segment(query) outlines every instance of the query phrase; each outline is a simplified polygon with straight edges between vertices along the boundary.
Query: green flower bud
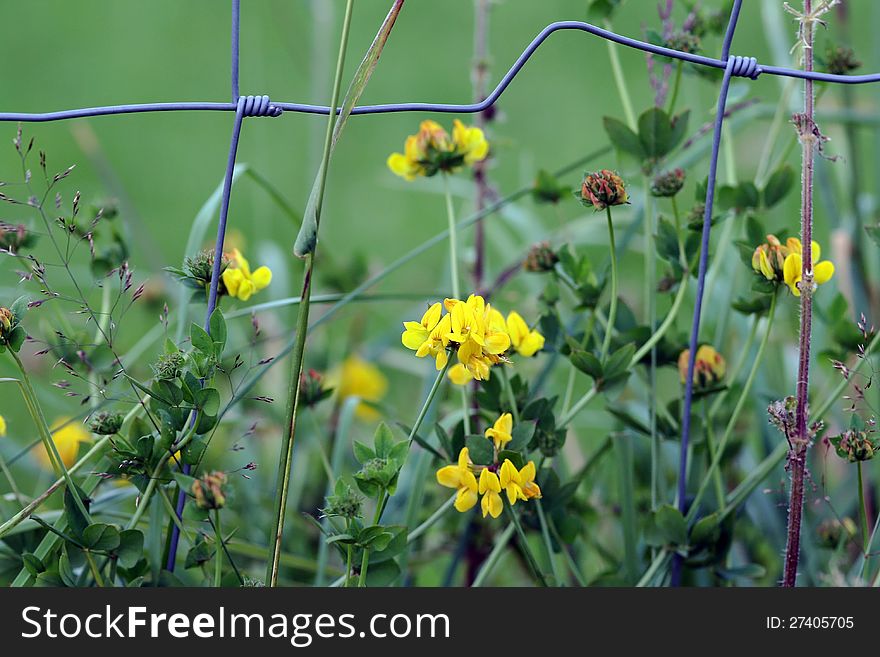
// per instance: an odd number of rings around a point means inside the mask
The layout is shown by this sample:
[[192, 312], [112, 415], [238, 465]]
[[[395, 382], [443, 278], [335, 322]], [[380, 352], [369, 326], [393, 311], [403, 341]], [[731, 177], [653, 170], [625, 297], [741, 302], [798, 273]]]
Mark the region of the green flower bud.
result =
[[91, 432], [100, 435], [112, 435], [117, 433], [120, 429], [123, 423], [123, 415], [119, 413], [115, 413], [106, 411], [101, 411], [92, 416], [89, 425]]

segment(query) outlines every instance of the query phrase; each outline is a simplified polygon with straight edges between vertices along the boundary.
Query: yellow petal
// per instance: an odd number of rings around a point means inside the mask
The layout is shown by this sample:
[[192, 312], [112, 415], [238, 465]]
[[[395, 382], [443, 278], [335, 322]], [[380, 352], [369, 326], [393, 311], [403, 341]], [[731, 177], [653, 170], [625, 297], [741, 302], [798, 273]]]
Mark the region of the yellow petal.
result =
[[401, 153], [394, 153], [387, 159], [387, 166], [392, 172], [408, 181], [414, 180], [416, 176], [417, 167], [414, 166], [414, 162]]
[[800, 282], [802, 273], [802, 257], [797, 253], [790, 253], [786, 258], [784, 262], [784, 280], [796, 297], [801, 295], [796, 283]]
[[522, 482], [533, 482], [535, 478], [536, 474], [536, 467], [534, 461], [530, 461], [519, 471], [520, 477]]
[[770, 280], [774, 280], [775, 274], [771, 266], [768, 258], [764, 250], [759, 250], [759, 266], [760, 272], [764, 275], [766, 279]]
[[7, 424], [5, 419], [1, 414], [0, 417], [0, 437], [5, 437], [7, 433]]
[[500, 495], [496, 492], [491, 492], [484, 496], [484, 500], [488, 498], [488, 507], [489, 513], [493, 518], [497, 518], [501, 515], [503, 508], [503, 503]]
[[815, 265], [814, 270], [814, 280], [816, 284], [821, 285], [828, 282], [833, 277], [835, 270], [833, 263], [830, 261], [822, 261]]
[[503, 413], [494, 424], [494, 428], [497, 430], [508, 434], [512, 432], [513, 424], [512, 413]]
[[255, 291], [259, 291], [266, 288], [271, 283], [272, 277], [272, 271], [266, 266], [261, 266], [252, 273], [251, 278], [255, 287]]
[[811, 257], [811, 261], [814, 265], [820, 260], [821, 256], [821, 250], [820, 245], [816, 242], [812, 240]]
[[[429, 336], [428, 332], [420, 325], [416, 324], [417, 328], [412, 328], [411, 326], [407, 326], [407, 330], [402, 334], [402, 344], [413, 351], [418, 350], [425, 344]], [[424, 353], [419, 357], [424, 357]], [[407, 323], [411, 325], [415, 323]]]
[[520, 345], [517, 349], [518, 353], [525, 357], [530, 357], [542, 349], [545, 343], [545, 337], [536, 331], [531, 331], [522, 341]]
[[438, 371], [442, 370], [446, 365], [448, 361], [448, 353], [444, 350], [440, 350], [436, 355], [435, 362], [437, 372]]
[[469, 372], [465, 366], [459, 363], [451, 367], [448, 373], [449, 378], [453, 384], [461, 386], [465, 385], [474, 379], [473, 375]]
[[457, 511], [464, 513], [474, 507], [477, 502], [478, 498], [476, 491], [464, 487], [458, 489], [454, 505]]
[[469, 450], [466, 446], [460, 450], [459, 456], [457, 461], [459, 469], [466, 470], [468, 466], [470, 461], [469, 456]]
[[511, 340], [507, 334], [503, 333], [493, 333], [485, 337], [484, 346], [487, 352], [494, 355], [503, 354], [510, 346]]
[[421, 320], [421, 325], [425, 327], [428, 331], [432, 330], [439, 322], [442, 310], [441, 304], [439, 302], [434, 304], [426, 311]]
[[520, 484], [521, 482], [519, 473], [513, 464], [509, 459], [505, 459], [500, 470], [500, 482], [502, 487], [504, 488], [508, 487], [511, 483], [516, 484]]
[[490, 492], [500, 493], [501, 489], [500, 483], [497, 475], [487, 469], [483, 469], [481, 472], [479, 482], [479, 493], [484, 494]]
[[221, 277], [225, 287], [230, 296], [236, 297], [237, 295], [239, 286], [243, 278], [242, 272], [237, 269], [231, 269], [227, 268], [223, 272]]
[[439, 469], [436, 473], [437, 482], [444, 487], [453, 488], [458, 488], [461, 483], [460, 469], [454, 465], [449, 465]]
[[508, 316], [506, 323], [511, 342], [517, 348], [523, 338], [528, 332], [528, 326], [522, 317], [514, 311], [511, 311]]

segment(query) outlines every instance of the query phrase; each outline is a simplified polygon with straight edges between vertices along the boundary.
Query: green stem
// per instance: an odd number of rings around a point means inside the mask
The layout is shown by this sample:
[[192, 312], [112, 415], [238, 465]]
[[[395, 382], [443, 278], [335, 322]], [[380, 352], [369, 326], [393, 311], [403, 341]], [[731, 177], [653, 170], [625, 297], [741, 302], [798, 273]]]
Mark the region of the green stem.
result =
[[677, 102], [681, 84], [683, 68], [683, 61], [680, 59], [677, 63], [677, 68], [674, 81], [673, 92], [670, 99], [667, 112], [669, 116], [673, 115]]
[[452, 292], [454, 298], [459, 299], [461, 294], [458, 269], [458, 261], [457, 248], [458, 244], [456, 224], [448, 174], [443, 174], [445, 200], [448, 223], [450, 269]]
[[93, 556], [89, 550], [84, 550], [83, 552], [87, 561], [90, 570], [94, 578], [95, 582], [98, 587], [105, 587], [105, 584], [97, 566], [94, 560]]
[[48, 454], [56, 470], [56, 474], [60, 473], [63, 478], [78, 509], [90, 525], [92, 520], [66, 466], [61, 458], [51, 434], [28, 374], [17, 353], [13, 349], [8, 349], [20, 372], [23, 385], [24, 398], [29, 411], [36, 425]]
[[[279, 462], [272, 531], [270, 536], [271, 558], [267, 564], [266, 585], [272, 587], [277, 586], [279, 573], [281, 548], [289, 489], [299, 397], [300, 378], [302, 374], [306, 339], [308, 330], [311, 287], [315, 253], [306, 254], [301, 301], [298, 312], [296, 340], [293, 349], [287, 403], [285, 430]], [[322, 206], [337, 115], [345, 57], [350, 30], [354, 1], [347, 0], [335, 72], [327, 125], [316, 199], [316, 212], [319, 216]]]
[[[344, 577], [344, 587], [348, 588], [352, 570], [352, 565], [353, 547], [350, 542], [347, 546], [346, 573]], [[346, 530], [350, 533], [350, 520], [346, 519]]]
[[505, 498], [503, 504], [506, 512], [516, 530], [521, 548], [532, 571], [538, 583], [544, 587], [548, 586], [546, 579], [537, 562], [528, 543], [527, 538], [516, 513]]
[[[701, 404], [707, 449], [707, 455], [710, 463], [716, 459], [717, 449], [715, 441], [715, 436], [712, 418], [707, 408], [708, 402], [704, 399], [703, 404]], [[721, 475], [720, 469], [716, 468], [713, 474], [713, 482], [716, 494], [716, 497], [719, 508], [723, 508], [725, 501], [725, 495], [723, 481]]]
[[511, 409], [511, 413], [514, 424], [519, 424], [520, 418], [515, 396], [508, 374], [505, 368], [501, 366], [500, 371], [503, 385], [508, 403]]
[[222, 583], [222, 569], [223, 541], [221, 527], [220, 510], [215, 508], [214, 512], [216, 545], [215, 550], [214, 588], [220, 588]]
[[[692, 520], [699, 508], [699, 504], [712, 476], [719, 466], [721, 457], [732, 435], [740, 414], [744, 407], [762, 361], [765, 350], [769, 341], [779, 294], [778, 292], [773, 295], [767, 318], [767, 325], [751, 369], [726, 427], [716, 452], [692, 503], [688, 515], [688, 520]], [[724, 512], [723, 508], [719, 511]]]
[[552, 517], [548, 519], [549, 528], [553, 537], [562, 548], [561, 551], [564, 556], [567, 566], [581, 587], [587, 587], [587, 581], [574, 559], [566, 547], [565, 543], [562, 539], [556, 527]]
[[[628, 85], [620, 61], [618, 51], [618, 45], [610, 40], [606, 40], [613, 78], [622, 104], [625, 118], [629, 127], [636, 132], [637, 128], [637, 123], [631, 98], [630, 98]], [[613, 28], [611, 22], [606, 20], [604, 28], [612, 32]]]
[[456, 495], [452, 495], [447, 501], [436, 510], [433, 514], [417, 527], [408, 534], [407, 543], [413, 542], [423, 534], [438, 521], [442, 518], [449, 509], [453, 506], [456, 499]]
[[554, 554], [553, 546], [550, 535], [548, 521], [543, 510], [542, 504], [540, 499], [535, 499], [536, 506], [542, 537], [547, 555], [547, 559], [557, 587], [562, 584], [562, 579], [557, 566]]
[[492, 550], [480, 569], [471, 586], [474, 587], [481, 587], [489, 575], [494, 569], [501, 557], [515, 530], [515, 526], [512, 522], [498, 537]]
[[858, 485], [860, 520], [862, 530], [863, 546], [863, 554], [867, 555], [869, 544], [869, 533], [866, 501], [864, 493], [862, 466], [862, 461], [857, 461], [857, 470], [858, 476], [857, 481]]
[[608, 319], [603, 342], [600, 361], [604, 363], [606, 359], [610, 346], [612, 335], [615, 325], [618, 301], [617, 258], [614, 231], [610, 206], [606, 207], [606, 213], [610, 244], [611, 280], [611, 299]]
[[[366, 579], [368, 570], [370, 549], [364, 547], [361, 567], [359, 576], [358, 587], [362, 588], [366, 586]], [[377, 525], [380, 521], [385, 505], [387, 492], [382, 488], [378, 499], [372, 525]]]

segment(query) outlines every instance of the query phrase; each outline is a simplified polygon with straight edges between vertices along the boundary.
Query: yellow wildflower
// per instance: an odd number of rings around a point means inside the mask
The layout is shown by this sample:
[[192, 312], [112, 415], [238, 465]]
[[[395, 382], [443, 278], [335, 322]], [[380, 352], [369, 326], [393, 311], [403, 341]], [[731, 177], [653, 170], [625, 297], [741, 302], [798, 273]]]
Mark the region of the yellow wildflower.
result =
[[501, 490], [501, 485], [497, 474], [487, 469], [483, 469], [480, 475], [479, 484], [479, 492], [482, 496], [481, 503], [482, 516], [490, 515], [494, 518], [499, 517], [503, 509], [503, 504], [500, 494]]
[[459, 512], [466, 512], [476, 504], [478, 497], [478, 487], [476, 478], [470, 469], [469, 450], [465, 447], [460, 452], [457, 464], [443, 467], [436, 472], [436, 478], [439, 484], [446, 487], [457, 489], [456, 499], [454, 505]]
[[408, 348], [415, 351], [417, 357], [422, 358], [430, 355], [435, 358], [436, 370], [441, 370], [447, 365], [448, 355], [446, 351], [449, 341], [448, 335], [451, 329], [451, 319], [448, 314], [441, 317], [442, 308], [440, 303], [436, 303], [427, 310], [420, 322], [404, 322], [405, 331], [402, 335], [402, 343]]
[[[52, 438], [61, 459], [65, 466], [69, 468], [75, 464], [78, 455], [80, 443], [91, 441], [91, 436], [80, 423], [72, 421], [68, 418], [60, 418], [53, 425]], [[36, 456], [41, 465], [47, 469], [52, 469], [52, 461], [44, 446], [36, 451]]]
[[272, 273], [268, 267], [262, 266], [251, 272], [249, 263], [237, 248], [232, 251], [230, 258], [230, 266], [223, 271], [222, 278], [225, 287], [230, 296], [246, 301], [255, 293], [265, 288], [271, 283]]
[[[377, 403], [385, 396], [388, 386], [388, 381], [379, 368], [357, 356], [349, 356], [339, 368], [328, 376], [328, 385], [332, 384], [338, 392], [340, 399], [356, 396], [365, 402]], [[360, 419], [370, 421], [378, 419], [380, 415], [376, 409], [368, 403], [360, 403], [355, 412]]]
[[[711, 345], [701, 345], [697, 351], [693, 376], [694, 384], [698, 387], [707, 387], [721, 383], [726, 373], [726, 361]], [[689, 349], [685, 349], [679, 356], [678, 367], [682, 384], [686, 383], [689, 354]]]
[[[786, 241], [789, 253], [786, 257], [783, 266], [784, 280], [794, 296], [800, 296], [799, 284], [802, 279], [803, 260], [802, 255], [802, 243], [796, 238], [790, 238]], [[835, 269], [833, 263], [829, 261], [820, 261], [821, 251], [819, 244], [813, 241], [811, 251], [813, 270], [813, 281], [816, 286], [826, 283], [833, 277]]]
[[784, 280], [783, 270], [785, 258], [789, 255], [789, 251], [788, 247], [783, 245], [775, 235], [769, 234], [766, 242], [756, 247], [752, 259], [752, 266], [754, 271], [762, 275], [769, 281], [780, 281]]
[[486, 438], [492, 440], [497, 451], [503, 449], [506, 444], [512, 440], [512, 435], [513, 422], [511, 413], [503, 413], [495, 422], [493, 427], [486, 429], [485, 434]]
[[523, 318], [516, 311], [511, 311], [507, 318], [506, 325], [511, 344], [515, 351], [521, 355], [526, 357], [530, 357], [543, 348], [545, 341], [544, 336], [535, 330], [530, 330]]
[[1, 414], [0, 417], [0, 437], [5, 437], [7, 433], [7, 424], [5, 419]]
[[467, 127], [460, 120], [455, 119], [453, 123], [453, 141], [458, 151], [463, 154], [465, 165], [471, 165], [485, 159], [488, 154], [489, 145], [481, 129], [477, 127]]
[[506, 458], [500, 469], [500, 484], [502, 489], [506, 492], [508, 500], [511, 505], [515, 504], [517, 500], [527, 500], [521, 484], [522, 480], [519, 472], [509, 459]]
[[488, 144], [482, 131], [475, 127], [467, 127], [458, 120], [454, 122], [452, 139], [442, 126], [431, 120], [425, 120], [420, 124], [419, 131], [405, 140], [404, 153], [393, 152], [387, 159], [387, 165], [392, 172], [408, 181], [412, 181], [418, 177], [430, 177], [442, 171], [448, 173], [454, 172], [464, 166], [468, 166], [485, 159], [488, 154]]
[[536, 473], [536, 467], [534, 461], [529, 461], [523, 468], [519, 470], [520, 485], [524, 494], [526, 499], [541, 498], [542, 494], [540, 487], [535, 481]]

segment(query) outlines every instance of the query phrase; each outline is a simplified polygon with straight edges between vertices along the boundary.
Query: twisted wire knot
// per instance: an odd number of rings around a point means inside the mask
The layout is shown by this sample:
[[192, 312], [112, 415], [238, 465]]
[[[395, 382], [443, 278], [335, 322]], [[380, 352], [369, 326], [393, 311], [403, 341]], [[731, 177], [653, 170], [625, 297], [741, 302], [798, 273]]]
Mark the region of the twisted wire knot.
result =
[[238, 100], [238, 106], [244, 116], [252, 117], [257, 116], [266, 117], [264, 116], [276, 117], [281, 116], [283, 109], [272, 104], [268, 96], [264, 95], [262, 96], [240, 96]]
[[749, 78], [755, 80], [761, 75], [762, 69], [755, 57], [732, 56], [728, 61], [728, 66], [730, 66], [732, 76]]

